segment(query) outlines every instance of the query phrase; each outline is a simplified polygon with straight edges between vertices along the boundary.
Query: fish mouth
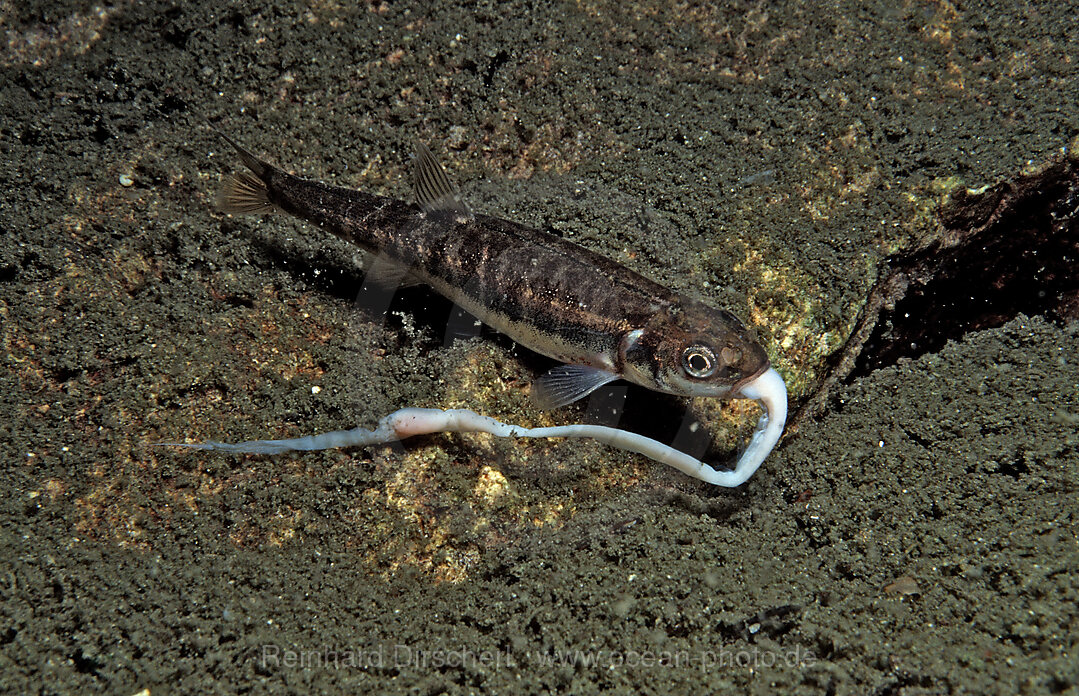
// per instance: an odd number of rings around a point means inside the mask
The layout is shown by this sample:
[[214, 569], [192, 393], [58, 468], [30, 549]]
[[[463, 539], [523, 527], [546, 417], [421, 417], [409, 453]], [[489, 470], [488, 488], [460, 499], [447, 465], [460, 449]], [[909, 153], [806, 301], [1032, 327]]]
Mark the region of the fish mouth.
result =
[[763, 412], [748, 445], [737, 462], [734, 470], [730, 475], [729, 485], [736, 486], [748, 479], [754, 473], [778, 442], [783, 433], [787, 416], [787, 393], [785, 384], [782, 378], [774, 368], [768, 367], [762, 373], [741, 385], [739, 395], [743, 398], [753, 399], [761, 405]]
[[743, 388], [760, 377], [771, 368], [770, 364], [766, 362], [761, 368], [754, 373], [741, 379], [732, 385], [728, 393], [729, 398], [756, 398], [748, 396], [743, 393]]

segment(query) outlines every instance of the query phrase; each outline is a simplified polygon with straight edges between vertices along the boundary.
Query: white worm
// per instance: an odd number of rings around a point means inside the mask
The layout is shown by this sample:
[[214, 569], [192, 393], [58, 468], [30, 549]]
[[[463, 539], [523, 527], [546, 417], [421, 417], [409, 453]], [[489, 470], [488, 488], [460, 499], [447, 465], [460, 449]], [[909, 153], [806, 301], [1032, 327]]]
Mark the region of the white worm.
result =
[[466, 409], [403, 408], [382, 418], [374, 430], [358, 428], [291, 439], [250, 441], [234, 444], [218, 442], [161, 444], [199, 449], [238, 453], [274, 454], [290, 451], [308, 451], [388, 443], [419, 435], [443, 432], [482, 432], [501, 437], [570, 437], [591, 438], [613, 447], [641, 454], [706, 482], [723, 487], [737, 487], [752, 476], [777, 443], [783, 431], [787, 414], [787, 396], [784, 382], [773, 367], [741, 388], [741, 396], [758, 401], [764, 409], [748, 445], [732, 470], [718, 471], [704, 462], [651, 438], [608, 426], [581, 424], [533, 428], [504, 423]]

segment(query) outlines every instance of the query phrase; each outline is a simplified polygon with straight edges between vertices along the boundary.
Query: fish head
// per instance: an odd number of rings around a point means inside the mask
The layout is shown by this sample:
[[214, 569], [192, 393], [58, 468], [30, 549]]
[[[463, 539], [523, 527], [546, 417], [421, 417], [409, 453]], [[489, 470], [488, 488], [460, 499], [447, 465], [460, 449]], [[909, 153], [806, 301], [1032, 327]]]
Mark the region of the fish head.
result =
[[656, 317], [644, 327], [628, 334], [623, 342], [623, 376], [629, 380], [655, 390], [687, 397], [701, 396], [738, 398], [742, 387], [767, 371], [771, 363], [765, 351], [733, 314], [693, 301], [686, 301], [673, 306]]

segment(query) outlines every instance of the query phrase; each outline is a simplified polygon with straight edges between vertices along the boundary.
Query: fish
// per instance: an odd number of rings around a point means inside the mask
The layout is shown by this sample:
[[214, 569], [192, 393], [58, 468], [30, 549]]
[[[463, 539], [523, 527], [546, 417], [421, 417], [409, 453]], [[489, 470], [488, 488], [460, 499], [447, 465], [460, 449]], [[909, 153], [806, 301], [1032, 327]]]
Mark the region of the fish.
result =
[[519, 344], [560, 363], [532, 382], [531, 395], [541, 409], [565, 407], [618, 378], [658, 392], [684, 397], [751, 398], [761, 403], [765, 411], [751, 442], [736, 468], [754, 460], [754, 471], [780, 439], [786, 416], [786, 389], [767, 354], [735, 314], [675, 292], [613, 260], [556, 235], [508, 220], [473, 212], [430, 149], [418, 143], [411, 167], [416, 202], [381, 196], [295, 176], [259, 158], [230, 137], [213, 128], [237, 153], [246, 169], [225, 175], [216, 203], [220, 212], [236, 215], [288, 214], [306, 221], [352, 245], [375, 254]]

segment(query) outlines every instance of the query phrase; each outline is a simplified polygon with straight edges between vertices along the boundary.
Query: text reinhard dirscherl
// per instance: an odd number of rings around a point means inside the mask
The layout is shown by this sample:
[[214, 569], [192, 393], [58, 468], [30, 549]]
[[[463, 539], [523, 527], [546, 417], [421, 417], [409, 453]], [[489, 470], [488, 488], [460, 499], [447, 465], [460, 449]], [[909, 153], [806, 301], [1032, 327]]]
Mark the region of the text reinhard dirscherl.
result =
[[269, 671], [298, 669], [311, 670], [341, 670], [424, 669], [448, 667], [488, 670], [577, 666], [612, 670], [666, 668], [697, 669], [704, 672], [727, 669], [800, 668], [812, 666], [816, 659], [810, 650], [798, 646], [782, 650], [764, 650], [754, 645], [743, 649], [724, 648], [694, 651], [682, 650], [588, 650], [568, 649], [539, 652], [527, 651], [517, 654], [501, 649], [475, 649], [462, 646], [450, 647], [442, 646], [420, 647], [402, 644], [355, 647], [284, 648], [274, 644], [263, 644], [258, 658], [262, 668]]

